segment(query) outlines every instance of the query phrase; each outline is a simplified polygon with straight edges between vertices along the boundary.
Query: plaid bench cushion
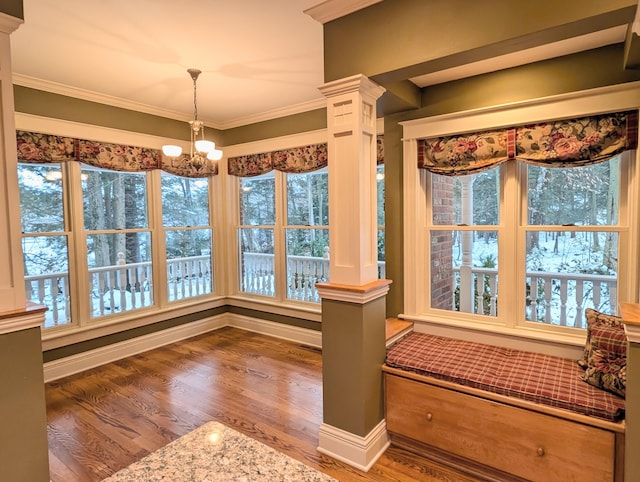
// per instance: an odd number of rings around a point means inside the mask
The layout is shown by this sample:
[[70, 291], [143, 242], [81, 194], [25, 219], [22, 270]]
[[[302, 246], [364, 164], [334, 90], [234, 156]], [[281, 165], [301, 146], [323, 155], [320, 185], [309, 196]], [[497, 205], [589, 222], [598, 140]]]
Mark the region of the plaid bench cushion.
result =
[[400, 340], [388, 349], [385, 362], [389, 366], [422, 374], [463, 385], [499, 394], [514, 397], [611, 421], [618, 421], [624, 418], [625, 399], [588, 384], [583, 379], [584, 372], [575, 361], [552, 356], [414, 332]]

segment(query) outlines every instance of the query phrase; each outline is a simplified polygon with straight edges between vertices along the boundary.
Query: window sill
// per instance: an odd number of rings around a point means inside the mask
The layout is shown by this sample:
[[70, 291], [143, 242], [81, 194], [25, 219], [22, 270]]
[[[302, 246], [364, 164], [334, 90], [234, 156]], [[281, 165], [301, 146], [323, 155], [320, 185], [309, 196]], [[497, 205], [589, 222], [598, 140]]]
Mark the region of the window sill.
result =
[[71, 325], [58, 328], [46, 329], [42, 334], [42, 345], [43, 351], [49, 350], [132, 329], [204, 311], [221, 307], [228, 304], [227, 299], [223, 297], [208, 298], [195, 301], [191, 300], [172, 304], [161, 308], [152, 307], [119, 316], [102, 320], [93, 320], [83, 326]]
[[545, 331], [525, 326], [515, 327], [507, 327], [497, 324], [483, 324], [434, 316], [400, 314], [399, 318], [414, 322], [414, 331], [478, 342], [557, 356], [573, 359], [578, 359], [583, 355], [586, 333], [561, 333]]

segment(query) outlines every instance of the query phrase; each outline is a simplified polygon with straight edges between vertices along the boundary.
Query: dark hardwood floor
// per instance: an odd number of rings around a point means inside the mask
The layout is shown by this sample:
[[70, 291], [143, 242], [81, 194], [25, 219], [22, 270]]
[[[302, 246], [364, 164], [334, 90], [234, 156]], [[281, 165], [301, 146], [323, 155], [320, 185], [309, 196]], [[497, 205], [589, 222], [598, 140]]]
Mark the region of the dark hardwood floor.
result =
[[233, 328], [226, 328], [115, 362], [46, 385], [49, 451], [52, 482], [88, 482], [101, 480], [203, 424], [214, 419], [342, 481], [429, 481], [434, 480], [471, 481], [475, 479], [428, 462], [406, 451], [392, 447], [365, 473], [317, 452], [318, 434], [322, 418], [321, 354], [319, 350], [274, 338]]

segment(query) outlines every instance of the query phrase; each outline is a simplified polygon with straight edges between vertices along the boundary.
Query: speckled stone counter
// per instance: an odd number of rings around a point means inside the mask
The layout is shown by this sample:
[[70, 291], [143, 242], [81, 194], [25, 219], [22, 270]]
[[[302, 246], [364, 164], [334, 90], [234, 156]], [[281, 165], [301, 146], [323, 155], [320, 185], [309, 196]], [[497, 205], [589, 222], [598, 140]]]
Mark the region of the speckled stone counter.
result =
[[274, 481], [290, 482], [328, 482], [337, 480], [315, 470], [296, 460], [217, 422], [209, 422], [106, 479], [104, 482], [145, 482], [149, 481], [180, 482], [234, 482]]

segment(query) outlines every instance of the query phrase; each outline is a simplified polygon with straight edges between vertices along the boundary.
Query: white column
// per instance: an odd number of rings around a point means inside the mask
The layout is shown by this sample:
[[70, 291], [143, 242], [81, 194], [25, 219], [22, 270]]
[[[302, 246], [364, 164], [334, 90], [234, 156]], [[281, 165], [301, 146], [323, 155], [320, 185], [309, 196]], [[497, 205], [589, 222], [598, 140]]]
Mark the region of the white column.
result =
[[320, 89], [327, 99], [328, 154], [329, 158], [328, 175], [330, 201], [329, 208], [331, 257], [330, 262], [331, 284], [361, 286], [377, 280], [377, 210], [376, 187], [376, 100], [385, 92], [383, 88], [361, 74], [325, 84]]
[[0, 311], [11, 311], [25, 308], [26, 304], [24, 281], [23, 258], [21, 247], [21, 219], [19, 203], [19, 193], [17, 175], [17, 160], [15, 120], [10, 44], [10, 35], [23, 21], [5, 14], [0, 14], [0, 173], [0, 267]]

